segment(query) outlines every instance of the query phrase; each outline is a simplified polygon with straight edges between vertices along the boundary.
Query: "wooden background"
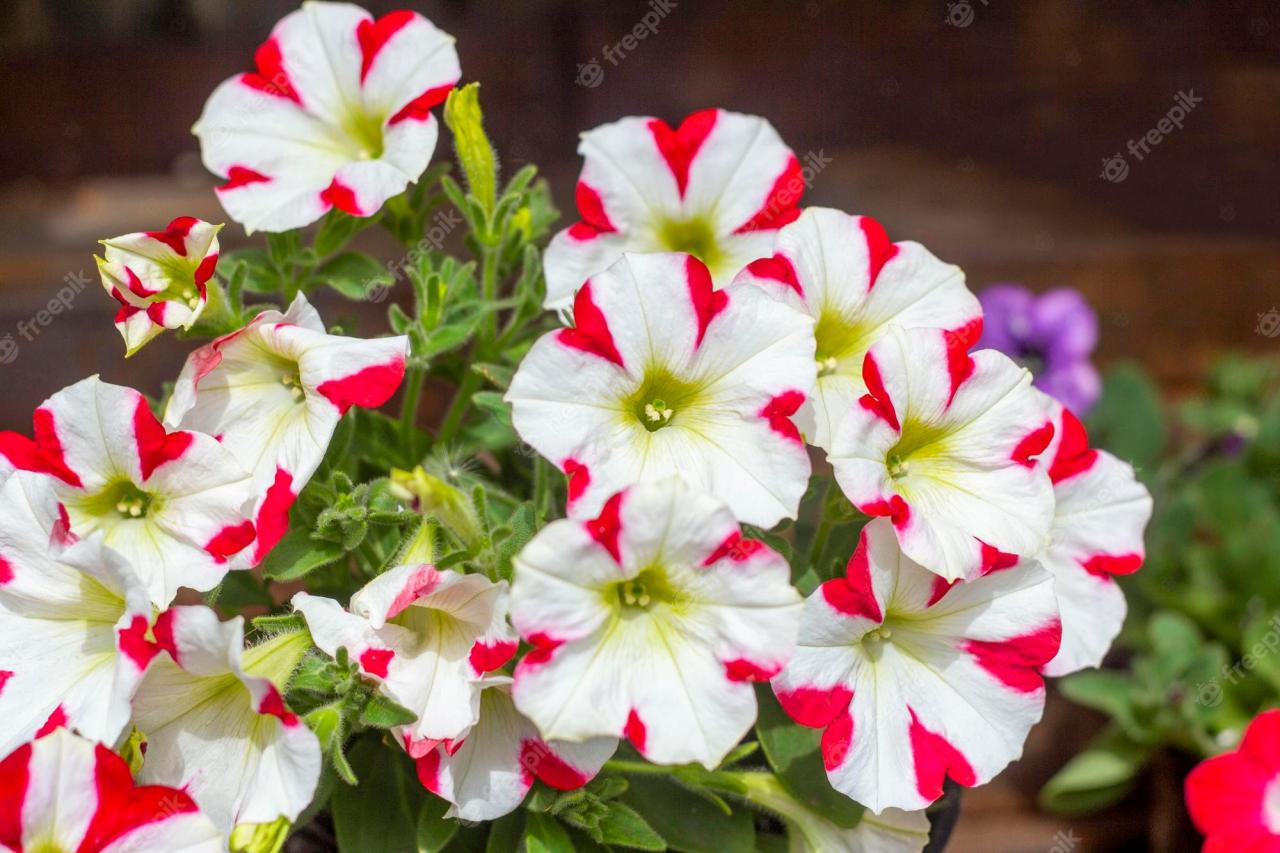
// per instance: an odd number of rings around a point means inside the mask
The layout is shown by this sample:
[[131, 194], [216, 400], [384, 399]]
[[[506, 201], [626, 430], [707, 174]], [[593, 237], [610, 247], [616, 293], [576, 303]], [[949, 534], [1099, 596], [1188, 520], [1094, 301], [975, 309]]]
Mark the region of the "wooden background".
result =
[[[719, 106], [767, 115], [798, 154], [829, 157], [805, 201], [877, 216], [897, 239], [915, 239], [966, 269], [975, 290], [996, 280], [1078, 287], [1097, 305], [1102, 321], [1101, 362], [1138, 359], [1174, 394], [1185, 391], [1216, 354], [1231, 348], [1280, 353], [1280, 339], [1258, 333], [1258, 315], [1280, 306], [1280, 5], [1262, 0], [1111, 0], [902, 0], [895, 2], [671, 0], [656, 27], [615, 65], [605, 57], [651, 8], [647, 2], [416, 0], [411, 3], [457, 37], [465, 79], [481, 81], [488, 123], [508, 169], [528, 161], [542, 165], [563, 205], [571, 200], [577, 132], [626, 114], [653, 114], [675, 121], [698, 107]], [[0, 15], [0, 428], [27, 428], [31, 409], [55, 389], [93, 372], [154, 391], [176, 373], [188, 347], [167, 338], [148, 347], [126, 367], [110, 319], [114, 306], [97, 285], [92, 256], [98, 238], [161, 225], [180, 213], [223, 221], [188, 130], [216, 83], [249, 67], [253, 48], [294, 4], [285, 0], [5, 0]], [[1179, 767], [1160, 767], [1145, 790], [1124, 807], [1090, 820], [1054, 820], [1032, 812], [1033, 792], [1095, 724], [1056, 701], [1029, 744], [1028, 758], [994, 785], [968, 795], [953, 851], [1092, 850], [1177, 849]], [[1182, 90], [1204, 100], [1140, 162], [1125, 147], [1157, 126]], [[70, 309], [31, 323], [61, 288], [68, 288]], [[1102, 178], [1103, 162], [1119, 154], [1129, 168], [1122, 182]], [[406, 3], [378, 0], [364, 4], [378, 13]], [[377, 313], [364, 313], [364, 331], [379, 332]], [[238, 242], [231, 226], [223, 245]]]

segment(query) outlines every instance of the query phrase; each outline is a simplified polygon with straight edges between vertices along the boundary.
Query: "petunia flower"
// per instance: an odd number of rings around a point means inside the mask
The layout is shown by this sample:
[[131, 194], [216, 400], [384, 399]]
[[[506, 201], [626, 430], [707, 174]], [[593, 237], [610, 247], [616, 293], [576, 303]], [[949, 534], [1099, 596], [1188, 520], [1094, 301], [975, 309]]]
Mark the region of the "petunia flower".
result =
[[575, 515], [596, 514], [610, 495], [632, 483], [679, 475], [728, 503], [739, 520], [766, 528], [795, 515], [812, 469], [803, 439], [791, 419], [812, 388], [816, 373], [812, 320], [753, 286], [737, 285], [715, 292], [706, 266], [687, 254], [627, 255], [583, 286], [575, 299], [575, 327], [545, 334], [522, 360], [507, 393], [516, 430], [524, 440], [568, 474], [570, 506]]
[[515, 559], [511, 618], [523, 637], [535, 647], [515, 668], [514, 696], [517, 709], [532, 720], [546, 740], [578, 742], [597, 737], [625, 737], [650, 761], [662, 764], [697, 762], [714, 769], [754, 723], [758, 707], [751, 682], [767, 680], [780, 670], [791, 654], [801, 609], [801, 597], [790, 584], [787, 561], [760, 542], [743, 537], [731, 511], [723, 503], [676, 478], [631, 487], [611, 497], [597, 519], [555, 521], [538, 533]]
[[320, 464], [339, 421], [351, 406], [378, 407], [395, 394], [403, 378], [409, 346], [408, 337], [386, 337], [367, 340], [328, 334], [321, 319], [303, 295], [298, 294], [285, 314], [272, 310], [262, 312], [243, 328], [208, 344], [188, 356], [163, 416], [168, 427], [195, 430], [216, 436], [243, 467], [253, 473], [252, 493], [257, 497], [251, 511], [259, 532], [251, 557], [256, 565], [287, 531], [289, 508]]
[[293, 606], [304, 616], [317, 646], [331, 656], [343, 647], [385, 696], [417, 714], [420, 719], [400, 732], [409, 753], [416, 758], [434, 749], [437, 743], [458, 738], [479, 720], [481, 678], [506, 664], [516, 652], [516, 636], [507, 621], [507, 582], [493, 582], [479, 574], [463, 574], [426, 565], [403, 565], [381, 574], [350, 598], [349, 612], [331, 599], [300, 592], [293, 599]]
[[278, 819], [294, 820], [310, 802], [320, 775], [322, 760], [320, 744], [309, 728], [285, 705], [281, 695], [289, 676], [311, 644], [305, 631], [281, 635], [246, 650], [242, 616], [222, 623], [211, 609], [201, 606], [178, 606], [161, 613], [153, 633], [167, 654], [156, 659], [135, 696], [133, 723], [146, 738], [145, 760], [137, 777], [142, 781], [178, 787], [187, 792], [225, 835], [237, 826], [275, 823]]
[[416, 759], [417, 774], [424, 787], [452, 804], [445, 816], [470, 821], [492, 821], [517, 809], [536, 779], [558, 790], [577, 790], [592, 779], [617, 748], [616, 738], [594, 738], [581, 743], [544, 742], [534, 724], [516, 710], [510, 695], [510, 678], [490, 675], [484, 679], [478, 722], [461, 738], [437, 746]]
[[1052, 578], [1040, 568], [1005, 569], [953, 586], [903, 553], [887, 518], [868, 523], [843, 577], [826, 582], [807, 599], [796, 652], [772, 685], [785, 711], [800, 724], [824, 729], [821, 742], [824, 764], [833, 787], [880, 815], [886, 809], [921, 809], [941, 796], [946, 777], [966, 786], [984, 784], [1020, 755], [1026, 735], [1042, 714], [1046, 694], [1039, 669], [1057, 653], [1060, 631]]
[[54, 394], [33, 413], [35, 440], [12, 433], [0, 433], [0, 448], [19, 466], [52, 476], [55, 495], [67, 514], [70, 531], [81, 538], [100, 533], [104, 545], [122, 555], [144, 581], [153, 605], [166, 607], [180, 586], [203, 591], [216, 587], [230, 568], [229, 559], [255, 541], [255, 528], [242, 512], [251, 498], [250, 478], [229, 450], [206, 433], [166, 430], [156, 419], [143, 395], [133, 389], [105, 383], [94, 375]]
[[0, 849], [15, 852], [75, 851], [79, 853], [221, 853], [227, 846], [211, 821], [198, 810], [191, 797], [184, 791], [162, 786], [135, 786], [126, 762], [101, 743], [94, 743], [60, 728], [31, 743], [24, 744], [0, 761]]
[[779, 231], [775, 255], [752, 262], [734, 280], [766, 287], [772, 294], [815, 319], [817, 375], [816, 391], [796, 415], [796, 423], [811, 443], [829, 450], [836, 426], [867, 389], [861, 377], [864, 358], [870, 347], [883, 337], [889, 326], [948, 328], [957, 339], [971, 344], [981, 331], [982, 313], [977, 300], [966, 287], [963, 272], [956, 266], [943, 263], [917, 242], [891, 243], [881, 224], [865, 216], [853, 216], [829, 208], [810, 208]]
[[0, 733], [0, 754], [6, 754], [26, 740], [63, 724], [94, 740], [114, 743], [128, 722], [132, 695], [157, 650], [147, 636], [151, 620], [151, 602], [142, 581], [122, 558], [102, 546], [99, 537], [78, 541], [67, 532], [49, 477], [19, 471], [0, 484], [0, 650], [0, 719], [5, 721]]
[[994, 567], [1040, 551], [1048, 534], [1055, 504], [1048, 474], [1034, 461], [1052, 439], [1053, 425], [1041, 396], [1030, 387], [1030, 375], [993, 349], [967, 354], [967, 339], [936, 329], [893, 328], [867, 352], [862, 376], [869, 391], [849, 411], [837, 431], [828, 457], [844, 494], [865, 514], [890, 517], [904, 552], [917, 563], [949, 580], [971, 578]]
[[1062, 624], [1061, 650], [1044, 669], [1045, 675], [1058, 676], [1099, 665], [1123, 625], [1127, 609], [1124, 595], [1113, 577], [1138, 571], [1144, 560], [1143, 532], [1154, 508], [1150, 493], [1136, 478], [1132, 467], [1109, 453], [1089, 447], [1087, 434], [1080, 421], [1059, 403], [1047, 400], [1055, 425], [1055, 437], [1041, 459], [1054, 485], [1055, 507], [1053, 526], [1046, 547], [1033, 558], [1054, 576]]
[[1238, 750], [1211, 757], [1194, 768], [1185, 780], [1185, 797], [1188, 811], [1196, 827], [1206, 838], [1202, 850], [1206, 853], [1263, 853], [1280, 849], [1280, 748], [1280, 710], [1268, 710], [1256, 716], [1246, 729]]
[[461, 75], [453, 39], [415, 11], [398, 10], [376, 19], [361, 7], [345, 3], [309, 2], [279, 21], [255, 55], [256, 71], [227, 79], [211, 94], [193, 131], [200, 140], [204, 166], [227, 181], [216, 190], [227, 213], [249, 231], [282, 232], [310, 224], [333, 208], [366, 218], [422, 175], [434, 150], [439, 130], [431, 109], [441, 104]]
[[127, 357], [167, 329], [190, 329], [205, 309], [208, 300], [207, 283], [214, 273], [219, 254], [218, 233], [222, 227], [186, 215], [175, 219], [164, 230], [133, 233], [102, 241], [104, 257], [95, 257], [104, 289], [122, 305], [114, 319], [126, 345]]
[[582, 282], [611, 266], [625, 252], [681, 252], [695, 255], [708, 267], [717, 286], [725, 286], [747, 262], [772, 254], [778, 228], [795, 219], [805, 184], [798, 159], [764, 118], [712, 108], [691, 114], [675, 130], [655, 117], [628, 117], [584, 133], [578, 149], [585, 160], [576, 191], [576, 203], [581, 221], [555, 235], [546, 252], [544, 262], [547, 289], [546, 308], [569, 308]]
[[1030, 369], [1035, 377], [1035, 386], [1079, 414], [1086, 415], [1101, 394], [1101, 378], [1089, 359], [1099, 338], [1097, 314], [1079, 292], [1067, 287], [1053, 289], [1037, 295], [1021, 285], [1001, 284], [987, 288], [979, 294], [985, 317], [984, 331], [978, 346], [999, 350]]

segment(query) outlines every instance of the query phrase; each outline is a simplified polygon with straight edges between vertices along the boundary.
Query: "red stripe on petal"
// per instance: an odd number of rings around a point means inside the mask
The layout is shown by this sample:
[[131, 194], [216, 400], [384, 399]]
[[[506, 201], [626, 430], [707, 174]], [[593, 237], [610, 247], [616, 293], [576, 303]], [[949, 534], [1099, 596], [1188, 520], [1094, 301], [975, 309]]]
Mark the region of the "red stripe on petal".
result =
[[217, 563], [221, 564], [226, 562], [228, 558], [236, 554], [251, 544], [256, 536], [256, 530], [253, 522], [247, 520], [238, 525], [225, 527], [206, 543], [204, 550], [212, 556]]
[[429, 752], [416, 760], [416, 770], [418, 779], [425, 789], [435, 794], [439, 794], [440, 787], [439, 780], [439, 774], [442, 757], [441, 752], [437, 749]]
[[66, 726], [68, 718], [62, 705], [58, 705], [50, 714], [46, 720], [35, 734], [34, 738], [39, 739], [49, 734], [58, 729]]
[[523, 657], [517, 669], [517, 675], [520, 670], [537, 668], [549, 662], [558, 648], [563, 645], [563, 640], [557, 639], [545, 633], [538, 632], [525, 637], [534, 648]]
[[471, 666], [476, 674], [481, 674], [501, 668], [513, 657], [517, 649], [517, 643], [508, 641], [496, 641], [491, 643], [477, 642], [472, 645], [468, 659]]
[[727, 679], [734, 682], [763, 682], [772, 679], [781, 670], [781, 665], [776, 663], [766, 664], [761, 664], [742, 658], [723, 661]]
[[186, 216], [174, 218], [163, 231], [151, 231], [145, 232], [147, 236], [167, 246], [180, 256], [185, 257], [187, 253], [186, 244], [186, 239], [191, 229], [200, 221], [194, 217]]
[[690, 114], [675, 131], [660, 119], [651, 119], [647, 124], [656, 145], [675, 178], [679, 194], [682, 198], [687, 186], [690, 168], [693, 160], [718, 120], [718, 110], [708, 109]]
[[30, 761], [33, 750], [33, 745], [27, 742], [0, 761], [0, 845], [15, 851], [23, 851], [24, 839], [22, 814], [30, 781]]
[[1052, 422], [1047, 422], [1024, 436], [1015, 447], [1010, 457], [1012, 461], [1024, 467], [1031, 468], [1035, 467], [1036, 462], [1035, 458], [1042, 454], [1052, 440], [1055, 430]]
[[276, 38], [272, 36], [255, 51], [255, 62], [258, 73], [248, 73], [241, 76], [240, 83], [269, 95], [286, 98], [301, 105], [301, 100], [284, 65], [280, 48]]
[[441, 575], [433, 566], [423, 565], [418, 568], [406, 581], [388, 607], [387, 611], [384, 615], [384, 620], [389, 620], [401, 613], [420, 598], [433, 592], [441, 581]]
[[180, 612], [171, 608], [159, 614], [153, 627], [153, 634], [157, 648], [167, 652], [174, 661], [181, 666], [181, 662], [174, 632], [174, 622]]
[[978, 664], [1005, 685], [1019, 692], [1033, 693], [1044, 689], [1044, 681], [1038, 670], [1054, 658], [1059, 649], [1061, 640], [1061, 623], [1055, 619], [1052, 623], [1032, 633], [1000, 641], [967, 640], [962, 645], [963, 649], [974, 657]]
[[857, 221], [866, 243], [868, 254], [868, 267], [869, 275], [868, 290], [874, 287], [885, 264], [899, 253], [898, 246], [891, 241], [882, 225], [877, 221], [869, 217], [861, 216]]
[[894, 527], [900, 530], [909, 525], [911, 515], [910, 506], [900, 495], [892, 495], [888, 500], [883, 499], [858, 505], [858, 509], [869, 515], [879, 517], [889, 517]]
[[296, 498], [296, 494], [292, 488], [293, 482], [291, 474], [284, 469], [278, 467], [272, 484], [268, 489], [258, 512], [255, 525], [257, 542], [255, 546], [254, 557], [255, 564], [262, 561], [288, 531], [290, 510]]
[[125, 835], [148, 825], [165, 821], [177, 814], [196, 812], [197, 806], [185, 792], [162, 786], [145, 786], [135, 788], [128, 766], [124, 760], [101, 743], [95, 746], [95, 767], [96, 809], [76, 853], [97, 853]]
[[[132, 269], [126, 266], [124, 270], [127, 280], [127, 287], [131, 293], [140, 298], [148, 298], [160, 292], [162, 290], [149, 288]], [[124, 304], [122, 296], [117, 295], [117, 301], [121, 301]]]
[[804, 403], [806, 398], [803, 392], [796, 390], [791, 390], [773, 397], [758, 414], [767, 421], [773, 431], [796, 443], [803, 444], [803, 438], [794, 423], [791, 419]]
[[960, 579], [946, 580], [948, 579], [938, 576], [934, 576], [929, 599], [926, 603], [926, 608], [931, 607], [943, 598], [955, 586], [960, 583]]
[[622, 357], [615, 344], [605, 316], [594, 303], [591, 291], [592, 285], [589, 279], [577, 293], [574, 303], [574, 327], [561, 330], [557, 336], [557, 340], [564, 345], [587, 352], [605, 359], [621, 367], [625, 366]]
[[775, 694], [781, 706], [791, 719], [801, 725], [814, 728], [824, 728], [832, 723], [839, 716], [846, 713], [854, 694], [842, 684], [827, 688], [803, 687], [788, 691], [775, 688]]
[[193, 275], [193, 280], [199, 291], [202, 299], [207, 297], [206, 288], [206, 284], [213, 275], [219, 258], [219, 254], [215, 252], [206, 256], [201, 261]]
[[351, 215], [359, 217], [364, 215], [359, 205], [356, 193], [351, 187], [343, 183], [336, 176], [327, 188], [321, 191], [319, 195], [320, 200], [328, 206], [337, 208]]
[[714, 284], [710, 273], [704, 262], [689, 254], [685, 261], [685, 271], [688, 291], [698, 325], [695, 347], [700, 346], [710, 323], [728, 304], [729, 298], [727, 292], [714, 290]]
[[65, 459], [64, 450], [57, 432], [55, 417], [51, 409], [37, 408], [33, 415], [35, 445], [38, 449], [39, 471], [51, 474], [69, 485], [81, 489], [83, 485], [79, 475], [69, 467]]
[[256, 183], [269, 182], [271, 178], [245, 166], [234, 165], [229, 168], [226, 182], [218, 187], [218, 191], [228, 191]]
[[1126, 575], [1137, 571], [1143, 564], [1145, 555], [1137, 553], [1111, 555], [1103, 554], [1094, 555], [1082, 561], [1081, 565], [1084, 570], [1094, 576], [1105, 578], [1109, 578], [1114, 575]]
[[361, 50], [362, 57], [360, 79], [362, 86], [378, 54], [388, 41], [401, 29], [414, 20], [415, 13], [409, 10], [397, 10], [384, 15], [376, 20], [368, 19], [360, 21], [356, 29], [356, 38]]
[[0, 435], [0, 456], [7, 460], [13, 467], [21, 470], [43, 472], [43, 465], [36, 443], [31, 439], [18, 433], [4, 430]]
[[647, 729], [636, 710], [632, 708], [624, 727], [624, 735], [641, 755], [644, 755], [647, 738]]
[[942, 332], [946, 353], [947, 369], [950, 385], [950, 393], [948, 399], [948, 407], [961, 386], [971, 377], [975, 368], [975, 364], [968, 352], [970, 344], [964, 337], [954, 335], [950, 332]]
[[286, 727], [292, 727], [299, 724], [299, 718], [292, 712], [288, 710], [279, 691], [274, 684], [267, 683], [266, 692], [259, 704], [257, 710], [259, 714], [273, 716], [279, 719]]
[[[0, 585], [6, 584], [12, 581], [14, 577], [14, 572], [11, 564], [0, 554]], [[3, 681], [0, 681], [0, 687], [3, 687]]]
[[705, 567], [711, 566], [726, 559], [730, 559], [734, 562], [743, 562], [765, 549], [764, 543], [754, 539], [744, 538], [740, 531], [734, 530], [701, 564]]
[[381, 678], [387, 678], [390, 662], [396, 654], [392, 649], [368, 648], [360, 655], [359, 662], [362, 669], [366, 672]]
[[620, 510], [624, 492], [617, 492], [607, 500], [598, 517], [584, 523], [588, 533], [596, 542], [606, 549], [616, 562], [621, 562], [619, 538], [621, 530]]
[[780, 253], [768, 258], [764, 258], [751, 262], [746, 268], [748, 273], [755, 277], [779, 282], [791, 288], [799, 295], [803, 297], [804, 293], [794, 266], [790, 259]]
[[837, 768], [844, 762], [852, 745], [854, 734], [854, 722], [851, 714], [847, 710], [834, 719], [821, 735], [820, 745], [824, 767], [829, 772]]
[[972, 786], [976, 783], [976, 776], [966, 757], [942, 736], [927, 729], [920, 722], [915, 711], [908, 706], [910, 721], [909, 734], [918, 793], [931, 803], [942, 795], [944, 782], [948, 776], [961, 785]]
[[398, 356], [388, 363], [366, 367], [353, 374], [324, 382], [317, 387], [317, 392], [331, 402], [344, 414], [353, 406], [376, 408], [386, 403], [398, 390], [405, 374], [405, 360], [403, 356]]
[[883, 613], [874, 591], [869, 564], [867, 539], [864, 531], [854, 552], [847, 564], [845, 577], [833, 579], [822, 584], [820, 588], [824, 599], [834, 610], [847, 615], [871, 620], [878, 623], [884, 621]]
[[781, 173], [775, 181], [760, 209], [745, 223], [737, 228], [734, 233], [740, 234], [754, 231], [777, 229], [795, 220], [799, 215], [798, 203], [806, 187], [799, 161], [792, 155]]
[[571, 506], [581, 497], [588, 487], [591, 481], [590, 471], [588, 466], [571, 458], [566, 458], [563, 463], [562, 468], [567, 477], [567, 504]]
[[168, 433], [151, 411], [145, 399], [139, 394], [133, 417], [133, 429], [140, 464], [141, 476], [144, 482], [150, 478], [156, 469], [162, 465], [180, 458], [194, 442], [193, 433], [182, 431]]
[[864, 383], [869, 393], [861, 397], [859, 401], [860, 405], [883, 420], [896, 431], [900, 432], [901, 428], [892, 400], [885, 387], [878, 364], [872, 353], [868, 352], [864, 358], [862, 373]]
[[948, 340], [953, 340], [966, 349], [972, 348], [982, 336], [983, 326], [983, 318], [980, 314], [963, 325], [946, 331]]
[[146, 618], [140, 614], [134, 616], [127, 627], [118, 629], [118, 649], [140, 670], [144, 670], [155, 656], [160, 652], [160, 647], [146, 638], [146, 634], [149, 626]]
[[980, 546], [980, 555], [981, 561], [980, 574], [984, 576], [993, 572], [1011, 568], [1017, 565], [1020, 559], [1018, 555], [1003, 552], [981, 540], [977, 540]]
[[165, 326], [165, 319], [167, 312], [168, 303], [164, 301], [152, 303], [145, 310], [146, 315], [158, 326]]
[[1095, 463], [1098, 455], [1097, 451], [1088, 447], [1088, 437], [1084, 426], [1069, 410], [1063, 409], [1062, 426], [1062, 433], [1056, 453], [1049, 470], [1050, 479], [1055, 484], [1089, 470]]
[[[589, 226], [592, 231], [591, 238], [600, 233], [609, 233], [616, 232], [617, 228], [612, 222], [607, 213], [599, 193], [592, 187], [583, 181], [579, 181], [575, 191], [575, 201], [579, 214], [585, 225]], [[581, 237], [575, 234], [577, 239], [586, 239], [589, 237]]]
[[0, 694], [2, 694], [5, 686], [9, 679], [10, 679], [14, 676], [14, 672], [6, 670], [0, 670]]
[[431, 110], [444, 102], [457, 83], [450, 83], [429, 89], [412, 100], [391, 117], [387, 123], [389, 127], [408, 120], [419, 121], [425, 121], [431, 118]]
[[564, 791], [575, 790], [586, 784], [591, 778], [555, 754], [546, 743], [539, 740], [526, 740], [521, 743], [520, 762], [524, 772], [533, 776], [553, 788]]

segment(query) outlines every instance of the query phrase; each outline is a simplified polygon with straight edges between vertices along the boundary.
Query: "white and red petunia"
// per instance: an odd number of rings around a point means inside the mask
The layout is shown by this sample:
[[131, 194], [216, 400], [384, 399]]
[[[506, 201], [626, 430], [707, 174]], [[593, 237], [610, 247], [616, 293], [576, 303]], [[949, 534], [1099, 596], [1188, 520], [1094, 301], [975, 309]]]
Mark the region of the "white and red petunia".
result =
[[767, 528], [795, 514], [812, 470], [803, 439], [791, 419], [812, 389], [816, 373], [812, 319], [748, 284], [715, 291], [706, 266], [688, 254], [626, 255], [581, 288], [575, 300], [575, 327], [549, 333], [536, 342], [517, 370], [505, 399], [512, 403], [514, 426], [522, 438], [569, 475], [570, 509], [578, 515], [596, 514], [610, 495], [632, 483], [678, 475], [729, 504], [738, 519]]
[[237, 825], [272, 823], [281, 818], [292, 821], [310, 802], [321, 772], [322, 757], [319, 742], [309, 728], [284, 703], [282, 695], [288, 677], [311, 643], [305, 632], [282, 635], [246, 650], [242, 616], [222, 623], [211, 609], [201, 606], [178, 606], [159, 614], [154, 629], [156, 640], [167, 653], [156, 659], [135, 696], [133, 722], [146, 738], [145, 761], [137, 776], [140, 780], [184, 789], [226, 835]]
[[1127, 609], [1124, 595], [1113, 576], [1135, 572], [1141, 567], [1145, 554], [1143, 532], [1153, 510], [1152, 496], [1136, 478], [1132, 467], [1107, 452], [1090, 448], [1085, 428], [1069, 410], [1046, 396], [1055, 426], [1055, 437], [1040, 459], [1054, 485], [1055, 515], [1047, 545], [1033, 559], [1053, 575], [1062, 620], [1062, 643], [1058, 654], [1044, 669], [1045, 675], [1058, 676], [1099, 665], [1122, 627]]
[[6, 754], [21, 743], [63, 724], [94, 740], [114, 743], [130, 719], [130, 699], [157, 650], [147, 636], [151, 620], [151, 603], [145, 586], [124, 559], [101, 545], [100, 536], [78, 541], [67, 532], [49, 477], [19, 471], [0, 484], [0, 650], [0, 719], [5, 721], [0, 733], [0, 754]]
[[931, 327], [951, 330], [956, 337], [971, 345], [982, 332], [982, 310], [976, 297], [966, 288], [963, 270], [939, 260], [917, 242], [892, 242], [877, 221], [827, 208], [809, 208], [794, 222], [780, 229], [774, 256], [753, 261], [734, 280], [766, 287], [772, 294], [814, 318], [818, 372], [815, 394], [797, 414], [796, 422], [811, 443], [828, 450], [839, 422], [868, 390], [861, 377], [865, 353], [894, 325], [905, 328]]
[[328, 334], [315, 308], [299, 293], [286, 313], [266, 310], [240, 330], [205, 345], [190, 355], [179, 377], [164, 416], [168, 427], [197, 430], [217, 437], [243, 467], [253, 473], [254, 517], [259, 536], [250, 557], [256, 565], [287, 531], [289, 509], [322, 460], [337, 424], [350, 406], [379, 407], [395, 394], [403, 378], [409, 347], [407, 336], [361, 339]]
[[0, 849], [10, 853], [42, 853], [64, 851], [79, 853], [221, 853], [227, 846], [212, 822], [198, 810], [191, 797], [184, 791], [162, 786], [135, 786], [126, 762], [103, 744], [91, 742], [60, 728], [34, 741], [21, 746], [0, 761]]
[[105, 383], [94, 375], [53, 395], [34, 412], [34, 440], [12, 433], [0, 433], [0, 449], [20, 467], [51, 475], [55, 494], [66, 513], [70, 531], [81, 538], [100, 533], [104, 545], [120, 553], [142, 579], [155, 606], [166, 607], [180, 586], [203, 591], [218, 585], [230, 567], [229, 559], [255, 541], [254, 525], [243, 513], [251, 499], [250, 478], [230, 451], [209, 435], [186, 431], [167, 431], [152, 413], [145, 398], [134, 389]]
[[523, 637], [535, 647], [515, 668], [515, 704], [549, 741], [579, 742], [596, 737], [626, 737], [651, 762], [666, 764], [696, 762], [713, 769], [754, 723], [758, 706], [751, 682], [770, 679], [792, 654], [802, 601], [790, 582], [787, 561], [760, 542], [743, 538], [731, 511], [720, 501], [673, 477], [659, 482], [636, 485], [611, 497], [597, 519], [555, 521], [538, 533], [515, 559], [511, 618]]
[[938, 329], [891, 327], [869, 351], [863, 364], [863, 379], [869, 391], [848, 412], [837, 429], [828, 458], [844, 494], [865, 514], [890, 517], [904, 552], [914, 561], [949, 580], [971, 578], [1041, 550], [1053, 519], [1054, 497], [1048, 474], [1035, 460], [1053, 438], [1053, 422], [1041, 395], [1032, 390], [1030, 373], [993, 349], [968, 354], [969, 338]]
[[439, 130], [431, 109], [441, 104], [461, 75], [453, 39], [415, 11], [398, 10], [376, 19], [362, 8], [347, 3], [309, 2], [279, 21], [255, 55], [256, 71], [227, 79], [212, 93], [193, 131], [200, 140], [204, 166], [227, 181], [216, 190], [227, 213], [248, 230], [285, 231], [308, 225], [334, 207], [355, 216], [370, 216], [422, 175], [434, 150]]
[[578, 149], [585, 160], [575, 194], [580, 221], [557, 234], [545, 253], [546, 308], [569, 308], [582, 282], [611, 266], [624, 252], [682, 252], [696, 255], [708, 266], [717, 285], [725, 286], [746, 263], [772, 254], [778, 228], [795, 219], [805, 185], [799, 161], [766, 119], [712, 108], [691, 114], [675, 130], [657, 118], [628, 117], [584, 133]]
[[807, 599], [796, 652], [772, 685], [785, 711], [800, 724], [823, 729], [822, 757], [832, 786], [878, 814], [887, 808], [920, 809], [940, 797], [947, 776], [966, 787], [987, 782], [1020, 754], [1026, 736], [1043, 712], [1045, 692], [1039, 669], [1057, 653], [1061, 632], [1051, 576], [1036, 567], [1002, 569], [957, 585], [920, 566], [901, 550], [889, 519], [874, 519], [867, 525], [843, 577], [826, 582]]
[[166, 329], [190, 329], [203, 312], [208, 300], [207, 284], [214, 272], [219, 254], [218, 233], [222, 227], [188, 216], [175, 218], [164, 230], [133, 233], [102, 241], [105, 256], [96, 258], [103, 287], [121, 306], [114, 321], [126, 344], [126, 356], [131, 355]]
[[1185, 798], [1188, 811], [1197, 829], [1205, 835], [1203, 853], [1274, 853], [1280, 849], [1280, 710], [1269, 710], [1260, 714], [1249, 724], [1238, 750], [1211, 757], [1194, 768], [1185, 780]]
[[536, 779], [558, 790], [576, 790], [592, 779], [617, 748], [617, 738], [594, 738], [581, 743], [545, 742], [534, 725], [515, 708], [510, 693], [510, 679], [503, 676], [488, 676], [484, 680], [478, 721], [462, 738], [438, 745], [416, 759], [417, 774], [424, 787], [452, 804], [447, 816], [469, 821], [492, 821], [517, 809]]
[[392, 569], [375, 578], [351, 598], [348, 612], [331, 599], [298, 592], [292, 603], [304, 615], [317, 647], [332, 655], [343, 647], [366, 675], [375, 680], [384, 695], [418, 715], [419, 719], [400, 733], [408, 751], [416, 758], [435, 748], [438, 743], [460, 737], [479, 719], [481, 680], [487, 673], [502, 667], [514, 656], [517, 646], [515, 633], [507, 622], [508, 592], [505, 580], [495, 583], [478, 574], [463, 574], [426, 565], [406, 565]]

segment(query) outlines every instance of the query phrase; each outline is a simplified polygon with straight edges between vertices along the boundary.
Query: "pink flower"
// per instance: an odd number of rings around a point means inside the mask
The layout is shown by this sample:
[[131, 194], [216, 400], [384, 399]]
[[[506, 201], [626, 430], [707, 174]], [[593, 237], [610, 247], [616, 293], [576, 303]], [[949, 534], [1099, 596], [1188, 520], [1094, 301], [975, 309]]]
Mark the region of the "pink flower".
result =
[[1273, 853], [1280, 850], [1280, 709], [1260, 713], [1249, 725], [1238, 750], [1209, 758], [1192, 770], [1185, 781], [1185, 797], [1188, 810], [1195, 825], [1206, 836], [1203, 853]]

